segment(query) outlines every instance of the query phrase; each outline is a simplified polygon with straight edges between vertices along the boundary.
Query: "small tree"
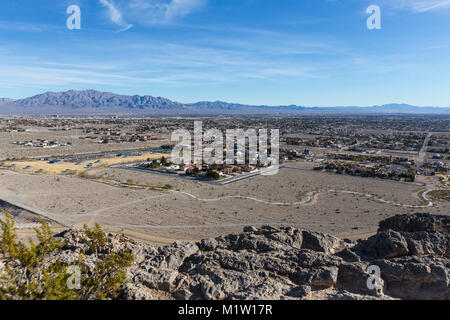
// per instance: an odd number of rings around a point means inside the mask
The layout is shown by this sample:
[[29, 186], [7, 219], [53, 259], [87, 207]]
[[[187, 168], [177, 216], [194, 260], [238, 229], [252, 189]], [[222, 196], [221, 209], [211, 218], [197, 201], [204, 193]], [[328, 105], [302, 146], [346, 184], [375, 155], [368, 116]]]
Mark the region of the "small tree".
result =
[[133, 255], [129, 252], [115, 252], [111, 250], [107, 236], [98, 223], [92, 229], [85, 225], [84, 230], [87, 237], [80, 240], [88, 246], [90, 251], [99, 257], [100, 251], [110, 251], [102, 256], [97, 260], [95, 267], [95, 272], [82, 280], [81, 287], [85, 288], [80, 294], [80, 299], [84, 300], [89, 299], [99, 299], [103, 300], [109, 297], [116, 297], [118, 294], [126, 277], [126, 268], [132, 264], [133, 260]]
[[[81, 238], [80, 242], [86, 245], [88, 249], [75, 256], [75, 261], [70, 265], [80, 268], [80, 289], [71, 289], [68, 285], [69, 278], [73, 275], [67, 272], [70, 266], [62, 262], [60, 257], [66, 244], [62, 239], [54, 238], [48, 225], [42, 221], [40, 228], [34, 228], [39, 242], [37, 245], [30, 238], [28, 246], [17, 240], [17, 233], [13, 217], [9, 214], [2, 211], [5, 216], [4, 220], [0, 219], [1, 232], [0, 237], [0, 266], [4, 265], [0, 272], [0, 299], [76, 300], [99, 299], [113, 299], [117, 297], [125, 279], [126, 269], [133, 263], [133, 255], [129, 252], [115, 251], [106, 235], [97, 223], [94, 228], [83, 227], [86, 237]], [[95, 262], [93, 267], [89, 268], [85, 261], [86, 254], [95, 254]]]
[[61, 263], [58, 258], [55, 262], [45, 265], [50, 255], [61, 251], [64, 244], [62, 240], [53, 238], [50, 228], [44, 221], [39, 228], [34, 228], [39, 242], [38, 245], [30, 238], [28, 246], [17, 240], [17, 232], [13, 217], [2, 210], [7, 219], [0, 221], [2, 232], [0, 239], [0, 257], [5, 264], [4, 273], [0, 279], [0, 284], [1, 296], [17, 299], [37, 299], [41, 300], [52, 299], [76, 299], [76, 293], [70, 291], [66, 285], [67, 280], [71, 276], [67, 272], [67, 266]]

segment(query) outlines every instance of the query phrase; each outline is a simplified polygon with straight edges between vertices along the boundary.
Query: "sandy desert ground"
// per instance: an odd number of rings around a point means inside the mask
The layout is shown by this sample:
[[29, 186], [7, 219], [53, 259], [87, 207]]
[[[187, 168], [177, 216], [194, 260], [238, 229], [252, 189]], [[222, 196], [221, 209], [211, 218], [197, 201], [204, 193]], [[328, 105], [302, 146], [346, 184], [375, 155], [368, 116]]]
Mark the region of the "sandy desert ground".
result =
[[[102, 152], [146, 148], [158, 147], [169, 142], [168, 137], [159, 134], [159, 140], [154, 140], [143, 142], [135, 142], [100, 144], [93, 140], [88, 140], [79, 139], [80, 136], [87, 136], [80, 131], [73, 130], [69, 131], [50, 131], [45, 128], [33, 128], [26, 132], [14, 132], [12, 133], [0, 132], [0, 159], [14, 158], [18, 159], [24, 157], [28, 158], [37, 157], [56, 156], [72, 154]], [[62, 142], [69, 142], [73, 145], [55, 148], [48, 148], [28, 147], [11, 144], [16, 141], [32, 141], [38, 139], [46, 139]]]
[[142, 153], [142, 155], [123, 157], [112, 157], [97, 159], [83, 161], [78, 163], [65, 161], [51, 164], [47, 161], [34, 160], [20, 161], [7, 161], [3, 162], [4, 166], [13, 169], [33, 173], [39, 173], [42, 169], [42, 173], [55, 174], [66, 173], [64, 172], [70, 171], [73, 173], [81, 173], [86, 171], [86, 166], [90, 163], [92, 169], [110, 166], [119, 164], [123, 164], [137, 162], [142, 162], [148, 159], [160, 159], [167, 154], [152, 153]]
[[[292, 225], [302, 228], [325, 232], [344, 237], [359, 237], [375, 233], [380, 220], [401, 213], [423, 212], [450, 214], [450, 203], [446, 201], [435, 202], [432, 207], [427, 208], [427, 202], [418, 194], [429, 188], [434, 188], [432, 181], [427, 181], [427, 186], [413, 185], [389, 181], [339, 175], [305, 170], [303, 163], [293, 163], [273, 176], [260, 176], [223, 186], [150, 173], [134, 172], [117, 168], [99, 168], [90, 170], [89, 174], [104, 177], [96, 180], [67, 175], [47, 175], [5, 170], [0, 170], [0, 198], [13, 204], [33, 210], [62, 225], [80, 227], [84, 224], [99, 223], [108, 230], [127, 234], [135, 238], [155, 243], [167, 243], [177, 240], [197, 240], [231, 232], [240, 232], [245, 225]], [[130, 179], [142, 185], [172, 185], [172, 190], [121, 185], [117, 182], [125, 182]]]

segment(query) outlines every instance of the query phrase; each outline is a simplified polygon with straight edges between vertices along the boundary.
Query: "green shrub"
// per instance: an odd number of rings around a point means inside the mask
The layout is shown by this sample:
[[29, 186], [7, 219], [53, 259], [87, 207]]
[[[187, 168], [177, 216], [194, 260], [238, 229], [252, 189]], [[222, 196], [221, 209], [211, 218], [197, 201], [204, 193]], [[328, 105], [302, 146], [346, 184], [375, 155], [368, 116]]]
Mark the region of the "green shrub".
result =
[[[126, 268], [133, 263], [133, 255], [129, 252], [120, 252], [114, 251], [106, 235], [97, 223], [92, 230], [85, 225], [84, 230], [86, 237], [81, 239], [81, 243], [86, 244], [90, 254], [95, 254], [95, 265], [88, 271], [88, 267], [85, 262], [86, 256], [86, 250], [77, 255], [75, 261], [70, 266], [63, 262], [60, 258], [66, 243], [61, 239], [54, 238], [48, 225], [42, 221], [40, 228], [34, 228], [38, 241], [37, 245], [31, 238], [27, 245], [17, 239], [17, 233], [13, 217], [9, 214], [2, 211], [5, 216], [4, 220], [0, 219], [1, 232], [0, 238], [0, 267], [4, 264], [0, 272], [0, 299], [49, 300], [77, 300], [100, 299], [113, 299], [118, 297], [126, 275]], [[68, 270], [72, 265], [80, 269], [80, 289], [70, 289], [68, 283], [72, 275]]]

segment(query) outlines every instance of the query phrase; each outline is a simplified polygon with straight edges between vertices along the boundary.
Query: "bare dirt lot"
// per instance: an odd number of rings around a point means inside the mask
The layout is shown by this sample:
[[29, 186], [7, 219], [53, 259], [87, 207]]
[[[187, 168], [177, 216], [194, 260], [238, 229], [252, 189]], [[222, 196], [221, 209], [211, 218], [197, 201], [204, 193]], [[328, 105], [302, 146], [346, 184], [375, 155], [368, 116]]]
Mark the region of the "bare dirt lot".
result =
[[[108, 230], [127, 234], [138, 239], [156, 243], [167, 243], [176, 240], [195, 240], [211, 237], [230, 232], [238, 232], [246, 225], [291, 225], [347, 237], [366, 236], [376, 232], [379, 220], [400, 213], [424, 212], [450, 214], [450, 205], [448, 201], [435, 201], [432, 207], [426, 208], [427, 202], [417, 194], [427, 187], [388, 181], [338, 175], [305, 170], [300, 163], [281, 170], [275, 176], [259, 176], [224, 186], [220, 186], [150, 173], [134, 172], [116, 168], [100, 168], [91, 170], [90, 174], [104, 177], [98, 180], [82, 179], [76, 176], [34, 174], [0, 169], [0, 198], [18, 205], [33, 208], [36, 212], [67, 226], [81, 227], [84, 223], [98, 222]], [[172, 190], [138, 187], [131, 185], [118, 185], [118, 181], [126, 182], [131, 179], [136, 184], [160, 185], [171, 184]]]
[[[78, 139], [84, 136], [81, 131], [72, 130], [70, 131], [51, 131], [45, 128], [31, 128], [27, 132], [0, 132], [0, 159], [14, 158], [17, 159], [24, 158], [55, 156], [83, 153], [96, 152], [101, 152], [142, 148], [156, 147], [168, 142], [167, 137], [163, 137], [159, 140], [142, 142], [132, 142], [100, 144], [95, 140], [85, 139]], [[20, 141], [33, 141], [37, 139], [44, 139], [62, 142], [68, 142], [72, 144], [71, 146], [65, 146], [54, 148], [49, 148], [29, 147], [18, 145], [14, 145], [13, 142]]]
[[165, 154], [149, 153], [144, 153], [138, 156], [116, 157], [101, 158], [93, 160], [88, 160], [78, 163], [66, 161], [55, 163], [50, 163], [47, 161], [37, 160], [15, 161], [7, 161], [3, 162], [4, 166], [32, 173], [32, 172], [39, 173], [46, 173], [55, 174], [68, 172], [79, 173], [84, 171], [88, 171], [85, 166], [89, 165], [93, 168], [105, 167], [118, 164], [129, 163], [140, 161], [145, 161], [148, 159], [159, 159]]

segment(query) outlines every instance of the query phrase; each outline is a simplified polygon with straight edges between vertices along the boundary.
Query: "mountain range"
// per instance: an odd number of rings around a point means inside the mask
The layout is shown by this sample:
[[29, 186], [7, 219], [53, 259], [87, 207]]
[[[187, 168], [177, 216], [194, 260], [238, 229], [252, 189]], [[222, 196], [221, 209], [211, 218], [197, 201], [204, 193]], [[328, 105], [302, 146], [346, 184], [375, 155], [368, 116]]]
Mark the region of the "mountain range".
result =
[[450, 114], [450, 108], [430, 107], [421, 107], [404, 104], [390, 104], [379, 106], [364, 107], [352, 106], [320, 107], [306, 107], [293, 105], [281, 106], [249, 105], [217, 101], [213, 102], [205, 101], [187, 104], [173, 101], [162, 97], [144, 96], [130, 96], [92, 90], [77, 91], [71, 90], [64, 92], [48, 92], [24, 99], [15, 100], [6, 98], [0, 98], [0, 114], [31, 115], [46, 115], [50, 114], [73, 115], [109, 115], [113, 114], [128, 115], [197, 115], [202, 114], [206, 115], [249, 114], [347, 114]]

